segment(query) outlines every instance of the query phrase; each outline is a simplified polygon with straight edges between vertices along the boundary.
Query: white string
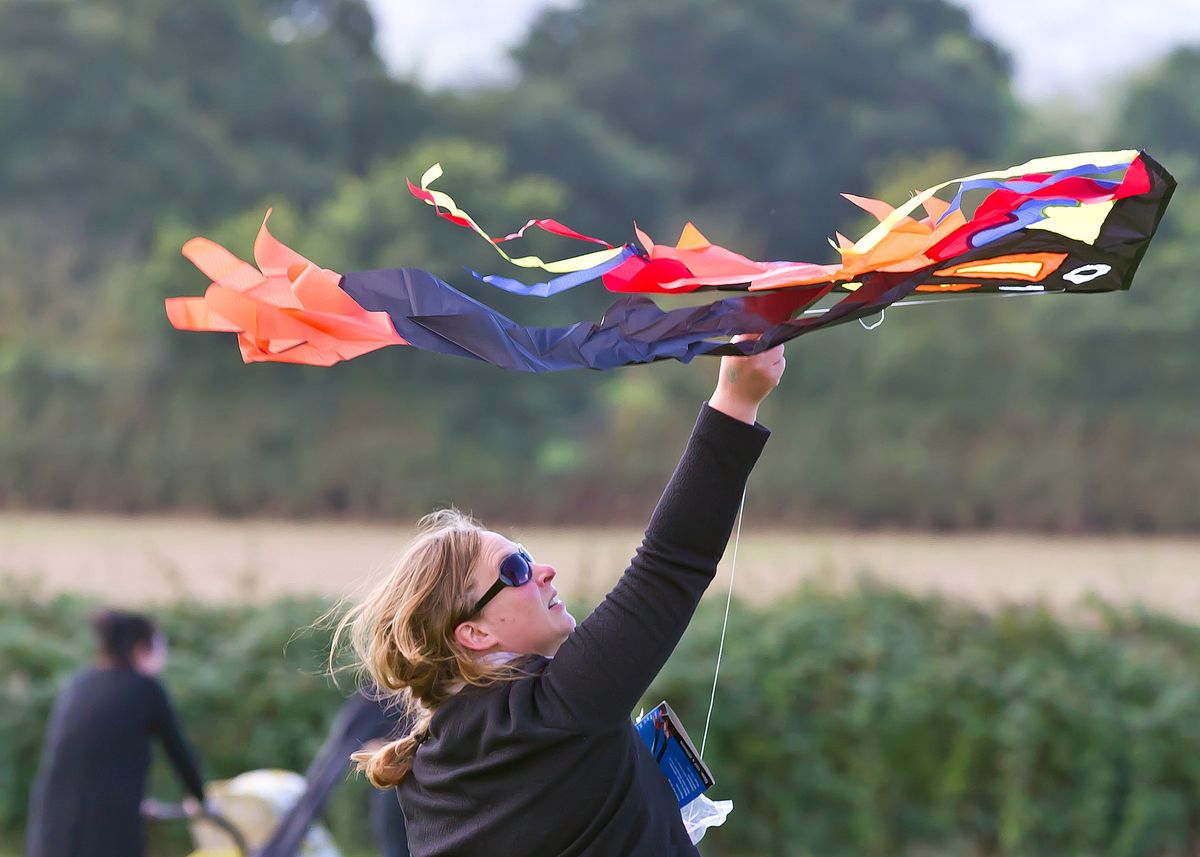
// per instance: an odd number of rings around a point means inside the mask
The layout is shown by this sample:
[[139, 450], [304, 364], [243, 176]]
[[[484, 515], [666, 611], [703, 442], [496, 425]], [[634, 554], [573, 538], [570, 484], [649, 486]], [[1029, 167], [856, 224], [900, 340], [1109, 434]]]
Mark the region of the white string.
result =
[[[737, 565], [737, 561], [746, 495], [746, 490], [744, 489], [738, 514], [733, 555], [731, 561], [730, 581], [715, 668], [710, 700], [701, 742], [700, 757], [704, 757], [714, 704], [727, 629]], [[942, 297], [892, 304], [891, 306], [904, 308], [930, 304], [962, 300], [962, 298]], [[1031, 297], [1036, 293], [1009, 293], [1005, 294], [989, 293], [987, 297], [1003, 298], [1022, 297]], [[801, 315], [820, 314], [827, 312], [828, 308], [806, 310]], [[881, 311], [879, 321], [869, 327], [864, 324], [864, 329], [873, 330], [882, 323], [884, 312]], [[1062, 291], [1038, 293], [1043, 295], [1064, 294]], [[977, 300], [980, 296], [972, 296]]]
[[886, 308], [880, 311], [878, 322], [868, 325], [862, 318], [858, 319], [861, 326], [868, 331], [872, 331], [879, 327], [885, 321]]
[[[986, 293], [974, 295], [965, 295], [958, 297], [943, 297], [894, 302], [886, 308], [904, 309], [947, 302], [977, 301], [989, 298], [998, 299], [1027, 298], [1069, 294], [1064, 290], [1040, 292], [1024, 292]], [[799, 315], [823, 315], [833, 307], [822, 307], [802, 311]]]
[[[715, 697], [731, 605], [744, 510], [746, 493], [744, 489], [738, 514], [733, 555], [731, 561], [730, 581], [715, 668], [710, 700], [703, 733], [700, 751], [701, 761], [704, 756], [711, 719], [715, 703]], [[892, 304], [891, 306], [904, 308], [930, 304], [962, 300], [962, 298], [942, 297]], [[999, 298], [1030, 297], [1036, 294], [1048, 295], [1067, 293], [1062, 291], [1037, 293], [1010, 293], [1004, 294], [990, 293], [985, 296]], [[820, 314], [827, 312], [828, 308], [806, 310], [801, 315]], [[873, 330], [883, 322], [884, 311], [881, 311], [879, 321], [869, 327], [864, 324], [864, 329]], [[984, 296], [974, 296], [975, 300]]]
[[731, 562], [731, 568], [728, 594], [715, 669], [711, 695], [703, 733], [700, 754], [701, 760], [703, 760], [710, 723], [715, 701], [716, 690], [731, 604], [740, 538], [746, 494], [746, 489], [744, 489], [738, 515], [734, 549]]

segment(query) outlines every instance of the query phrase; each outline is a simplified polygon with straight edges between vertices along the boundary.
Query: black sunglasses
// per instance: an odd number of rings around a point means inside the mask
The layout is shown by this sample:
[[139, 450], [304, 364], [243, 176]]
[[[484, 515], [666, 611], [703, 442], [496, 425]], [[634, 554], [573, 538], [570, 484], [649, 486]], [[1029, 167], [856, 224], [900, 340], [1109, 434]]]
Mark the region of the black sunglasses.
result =
[[515, 552], [509, 555], [500, 563], [498, 579], [478, 601], [469, 615], [474, 616], [506, 586], [517, 587], [528, 583], [532, 578], [532, 565], [534, 561], [528, 551], [518, 544]]

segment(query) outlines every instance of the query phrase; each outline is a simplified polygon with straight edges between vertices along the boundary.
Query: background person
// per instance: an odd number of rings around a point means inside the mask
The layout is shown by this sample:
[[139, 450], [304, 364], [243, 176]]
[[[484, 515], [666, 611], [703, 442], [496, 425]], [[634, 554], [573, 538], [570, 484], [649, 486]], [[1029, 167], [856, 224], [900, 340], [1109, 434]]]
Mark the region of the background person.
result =
[[146, 852], [140, 811], [150, 760], [151, 739], [157, 737], [191, 798], [186, 804], [194, 813], [203, 801], [203, 782], [163, 685], [156, 678], [167, 662], [166, 636], [146, 616], [107, 609], [92, 620], [98, 646], [96, 663], [73, 676], [55, 700], [33, 789], [25, 857], [140, 857]]

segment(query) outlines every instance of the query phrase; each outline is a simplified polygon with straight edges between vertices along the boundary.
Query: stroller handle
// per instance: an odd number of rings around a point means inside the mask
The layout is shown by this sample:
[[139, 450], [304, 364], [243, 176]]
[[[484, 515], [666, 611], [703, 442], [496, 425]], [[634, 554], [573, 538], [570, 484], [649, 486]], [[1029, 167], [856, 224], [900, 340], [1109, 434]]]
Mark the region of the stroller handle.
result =
[[203, 819], [220, 828], [232, 841], [239, 854], [247, 857], [249, 853], [245, 839], [240, 830], [226, 817], [206, 807], [202, 808], [198, 813], [191, 814], [180, 803], [167, 803], [152, 799], [148, 799], [142, 803], [142, 816], [158, 821], [170, 821]]

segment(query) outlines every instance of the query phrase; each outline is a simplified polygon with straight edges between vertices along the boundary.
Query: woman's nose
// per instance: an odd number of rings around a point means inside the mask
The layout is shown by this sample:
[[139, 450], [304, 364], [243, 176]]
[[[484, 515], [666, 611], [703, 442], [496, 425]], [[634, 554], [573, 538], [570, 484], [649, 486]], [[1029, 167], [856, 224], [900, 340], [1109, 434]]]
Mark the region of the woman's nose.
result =
[[539, 564], [535, 566], [539, 584], [546, 584], [553, 580], [556, 575], [554, 567], [548, 564]]

